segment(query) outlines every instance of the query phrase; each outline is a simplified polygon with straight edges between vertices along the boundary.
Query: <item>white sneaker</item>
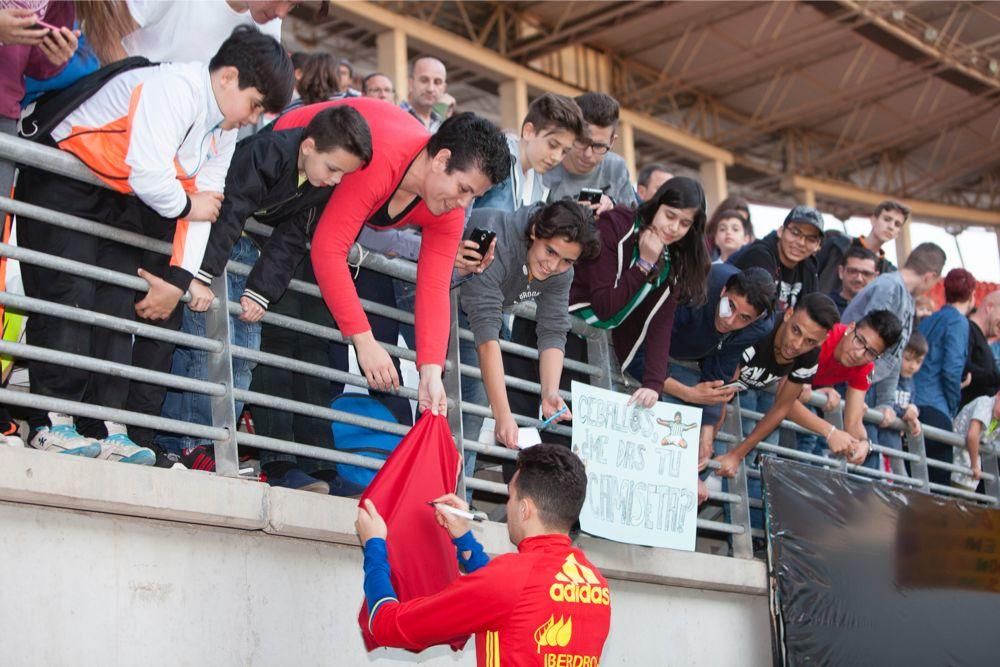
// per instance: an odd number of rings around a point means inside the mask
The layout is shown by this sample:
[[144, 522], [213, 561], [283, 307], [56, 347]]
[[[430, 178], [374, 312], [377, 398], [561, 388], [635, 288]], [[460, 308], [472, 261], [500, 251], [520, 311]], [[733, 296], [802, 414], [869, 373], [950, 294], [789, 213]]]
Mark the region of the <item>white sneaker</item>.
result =
[[0, 445], [5, 445], [11, 447], [23, 448], [25, 446], [23, 440], [16, 435], [0, 435]]
[[100, 449], [98, 458], [111, 461], [141, 465], [153, 465], [156, 461], [156, 455], [151, 449], [137, 445], [126, 434], [120, 433], [114, 433], [97, 442]]
[[37, 449], [64, 454], [93, 458], [99, 455], [101, 451], [101, 446], [95, 439], [82, 436], [76, 430], [74, 425], [61, 424], [40, 428], [30, 442], [30, 446]]

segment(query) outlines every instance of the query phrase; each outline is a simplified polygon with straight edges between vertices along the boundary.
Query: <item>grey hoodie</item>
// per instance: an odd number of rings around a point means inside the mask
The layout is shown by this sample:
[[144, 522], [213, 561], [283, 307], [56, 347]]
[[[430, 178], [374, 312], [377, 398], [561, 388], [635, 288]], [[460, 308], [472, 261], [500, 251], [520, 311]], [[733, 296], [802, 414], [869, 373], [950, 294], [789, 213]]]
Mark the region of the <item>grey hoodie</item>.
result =
[[534, 301], [536, 305], [538, 352], [552, 348], [564, 350], [567, 332], [571, 323], [568, 308], [569, 292], [573, 279], [573, 270], [538, 281], [529, 282], [525, 263], [528, 247], [524, 237], [531, 215], [540, 208], [541, 203], [533, 206], [523, 207], [512, 213], [496, 209], [478, 209], [472, 212], [467, 229], [481, 228], [496, 231], [497, 237], [494, 260], [486, 270], [462, 284], [460, 291], [460, 305], [469, 322], [477, 347], [491, 340], [498, 340], [502, 323], [503, 311], [522, 301]]

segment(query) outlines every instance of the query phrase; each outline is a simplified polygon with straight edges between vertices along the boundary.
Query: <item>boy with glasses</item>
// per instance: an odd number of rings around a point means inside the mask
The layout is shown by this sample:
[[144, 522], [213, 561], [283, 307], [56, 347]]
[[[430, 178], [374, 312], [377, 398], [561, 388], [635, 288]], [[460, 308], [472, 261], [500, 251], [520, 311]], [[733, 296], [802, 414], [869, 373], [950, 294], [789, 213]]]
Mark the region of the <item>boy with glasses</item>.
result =
[[[863, 420], [867, 408], [864, 398], [871, 384], [875, 363], [886, 351], [896, 345], [901, 337], [902, 327], [898, 317], [888, 310], [876, 310], [868, 313], [857, 323], [835, 325], [820, 350], [819, 365], [812, 386], [826, 394], [828, 401], [823, 407], [824, 413], [836, 409], [840, 403], [840, 396], [833, 387], [842, 383], [847, 385], [843, 416], [844, 432], [865, 445], [851, 452], [849, 460], [856, 463], [864, 459], [868, 449], [868, 435]], [[787, 414], [790, 420], [828, 439], [839, 430], [800, 403], [795, 403]], [[809, 391], [803, 391], [800, 400], [808, 401]]]
[[814, 254], [820, 247], [823, 239], [824, 219], [818, 210], [805, 206], [796, 206], [787, 215], [782, 226], [777, 232], [751, 244], [731, 257], [729, 262], [742, 270], [756, 265], [768, 271], [774, 278], [779, 287], [778, 301], [780, 311], [793, 307], [802, 295], [818, 291], [817, 266]]
[[837, 271], [841, 281], [841, 288], [828, 294], [842, 314], [855, 296], [877, 276], [877, 256], [871, 251], [861, 246], [853, 246], [848, 249]]
[[567, 198], [578, 201], [582, 189], [596, 189], [602, 192], [599, 203], [589, 205], [597, 215], [617, 205], [636, 207], [637, 201], [626, 164], [622, 157], [610, 151], [615, 142], [619, 115], [619, 105], [615, 99], [605, 94], [590, 92], [574, 98], [582, 111], [585, 124], [585, 136], [576, 138], [572, 148], [561, 164], [548, 171], [542, 181], [549, 190], [548, 203]]

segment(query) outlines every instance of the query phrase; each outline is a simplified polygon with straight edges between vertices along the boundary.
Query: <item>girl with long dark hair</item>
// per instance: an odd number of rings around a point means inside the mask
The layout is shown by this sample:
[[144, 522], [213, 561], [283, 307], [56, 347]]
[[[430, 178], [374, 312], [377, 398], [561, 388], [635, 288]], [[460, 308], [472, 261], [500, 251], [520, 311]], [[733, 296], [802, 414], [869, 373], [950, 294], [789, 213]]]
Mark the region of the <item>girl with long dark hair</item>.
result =
[[706, 206], [704, 193], [700, 183], [690, 178], [676, 177], [665, 182], [651, 199], [636, 208], [617, 207], [601, 215], [597, 222], [602, 251], [596, 260], [577, 265], [570, 296], [570, 311], [595, 327], [612, 330], [613, 350], [623, 369], [627, 367], [645, 341], [656, 341], [646, 346], [642, 385], [633, 395], [630, 402], [649, 408], [656, 403], [668, 371], [671, 330], [677, 303], [702, 303], [705, 298], [710, 261], [705, 242]]

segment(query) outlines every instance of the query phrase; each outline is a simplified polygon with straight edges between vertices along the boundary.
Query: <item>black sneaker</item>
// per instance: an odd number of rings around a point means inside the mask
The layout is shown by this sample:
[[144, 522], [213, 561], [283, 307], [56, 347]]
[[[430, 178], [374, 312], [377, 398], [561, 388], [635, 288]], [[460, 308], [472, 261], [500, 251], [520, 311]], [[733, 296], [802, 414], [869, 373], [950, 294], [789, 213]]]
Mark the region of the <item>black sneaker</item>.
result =
[[168, 452], [156, 444], [152, 444], [148, 446], [154, 453], [156, 458], [154, 463], [154, 467], [168, 469], [173, 468], [178, 465], [185, 467], [180, 460], [180, 456], [173, 452]]
[[205, 446], [198, 446], [191, 449], [180, 458], [180, 462], [189, 469], [214, 472], [216, 469], [216, 464], [213, 456]]

